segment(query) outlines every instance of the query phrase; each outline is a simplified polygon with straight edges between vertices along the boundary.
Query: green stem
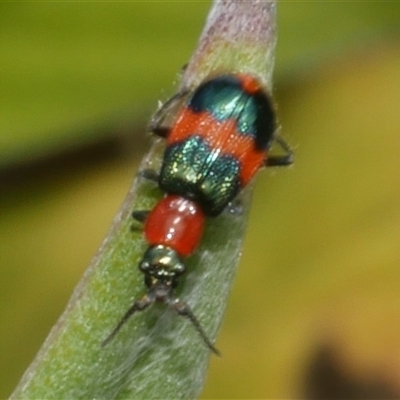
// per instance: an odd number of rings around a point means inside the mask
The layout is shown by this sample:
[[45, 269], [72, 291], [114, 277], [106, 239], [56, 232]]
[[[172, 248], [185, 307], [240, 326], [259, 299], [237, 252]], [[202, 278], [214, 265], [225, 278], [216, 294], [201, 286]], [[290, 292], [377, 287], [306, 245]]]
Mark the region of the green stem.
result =
[[[144, 293], [143, 277], [136, 267], [147, 245], [140, 231], [131, 229], [133, 222], [130, 216], [133, 209], [150, 209], [163, 194], [153, 183], [137, 177], [104, 242], [75, 291], [65, 311], [51, 332], [40, 351], [12, 395], [11, 399], [157, 399], [196, 398], [201, 391], [205, 378], [210, 352], [190, 323], [161, 305], [152, 307], [146, 312], [135, 314], [109, 344], [102, 348], [101, 343], [109, 335], [132, 302]], [[214, 3], [198, 46], [182, 77], [181, 87], [193, 87], [212, 72], [223, 70], [249, 72], [259, 77], [270, 88], [275, 40], [275, 3], [224, 0]], [[240, 216], [225, 214], [209, 221], [203, 242], [194, 256], [187, 260], [188, 272], [181, 282], [176, 294], [189, 304], [207, 334], [212, 340], [216, 337], [241, 251], [251, 190], [247, 189], [242, 195], [244, 213]], [[158, 139], [140, 167], [158, 169], [161, 160], [163, 143]]]

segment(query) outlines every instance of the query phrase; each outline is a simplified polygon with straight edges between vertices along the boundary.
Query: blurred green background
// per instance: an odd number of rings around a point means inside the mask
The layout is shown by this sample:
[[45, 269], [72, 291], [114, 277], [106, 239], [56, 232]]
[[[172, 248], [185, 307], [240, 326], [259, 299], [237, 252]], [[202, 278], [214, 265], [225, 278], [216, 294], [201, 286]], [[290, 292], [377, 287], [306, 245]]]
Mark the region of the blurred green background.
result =
[[[296, 162], [292, 169], [262, 172], [258, 176], [244, 253], [217, 346], [224, 352], [221, 360], [213, 356], [203, 398], [266, 398], [323, 397], [324, 393], [338, 393], [336, 398], [345, 398], [348, 393], [378, 393], [376, 397], [399, 398], [400, 388], [400, 42], [400, 2], [280, 2], [278, 10], [278, 40], [274, 90], [283, 133], [295, 150]], [[9, 395], [63, 309], [73, 289], [102, 240], [129, 187], [149, 142], [143, 130], [159, 99], [168, 98], [179, 71], [192, 54], [209, 8], [210, 2], [167, 2], [0, 3], [0, 206], [1, 210], [0, 229], [0, 399]]]

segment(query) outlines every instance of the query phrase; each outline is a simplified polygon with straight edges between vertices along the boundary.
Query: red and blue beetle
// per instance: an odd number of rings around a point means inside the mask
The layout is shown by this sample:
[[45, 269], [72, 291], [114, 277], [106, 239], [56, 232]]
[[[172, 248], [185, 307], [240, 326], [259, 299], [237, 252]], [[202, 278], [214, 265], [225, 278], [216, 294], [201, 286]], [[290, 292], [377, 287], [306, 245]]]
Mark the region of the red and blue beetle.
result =
[[[193, 92], [183, 91], [174, 96], [157, 112], [150, 127], [152, 132], [167, 139], [160, 174], [147, 170], [142, 172], [142, 176], [157, 182], [166, 195], [149, 211], [133, 211], [133, 217], [144, 224], [144, 233], [149, 246], [138, 266], [143, 273], [147, 292], [144, 297], [134, 302], [104, 343], [110, 341], [133, 313], [144, 310], [155, 302], [162, 302], [191, 321], [209, 348], [218, 355], [217, 350], [208, 338], [188, 304], [175, 297], [173, 291], [186, 268], [183, 259], [193, 253], [202, 237], [206, 217], [216, 217], [225, 210], [262, 166], [284, 166], [292, 163], [293, 155], [286, 143], [276, 135], [276, 122], [274, 109], [271, 99], [258, 80], [247, 74], [222, 74], [205, 80]], [[162, 123], [172, 104], [182, 100], [186, 95], [186, 99], [177, 114], [172, 127], [164, 127]], [[278, 143], [286, 153], [278, 156], [269, 156], [269, 150], [274, 142]]]

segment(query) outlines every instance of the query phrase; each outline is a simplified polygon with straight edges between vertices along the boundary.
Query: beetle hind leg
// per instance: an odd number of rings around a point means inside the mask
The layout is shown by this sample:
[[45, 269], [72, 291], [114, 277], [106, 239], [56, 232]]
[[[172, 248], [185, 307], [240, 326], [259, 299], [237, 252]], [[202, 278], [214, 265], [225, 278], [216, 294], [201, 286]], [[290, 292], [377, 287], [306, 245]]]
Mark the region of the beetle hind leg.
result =
[[156, 112], [152, 118], [148, 127], [149, 131], [163, 138], [167, 138], [171, 130], [170, 124], [166, 121], [171, 118], [171, 114], [174, 115], [181, 104], [183, 100], [187, 95], [190, 91], [187, 89], [182, 89], [163, 104], [161, 106]]
[[269, 156], [265, 161], [265, 166], [268, 167], [283, 166], [287, 166], [293, 164], [294, 160], [294, 155], [290, 147], [282, 138], [278, 137], [277, 136], [276, 141], [276, 142], [281, 148], [284, 152], [284, 154], [282, 155], [277, 155]]

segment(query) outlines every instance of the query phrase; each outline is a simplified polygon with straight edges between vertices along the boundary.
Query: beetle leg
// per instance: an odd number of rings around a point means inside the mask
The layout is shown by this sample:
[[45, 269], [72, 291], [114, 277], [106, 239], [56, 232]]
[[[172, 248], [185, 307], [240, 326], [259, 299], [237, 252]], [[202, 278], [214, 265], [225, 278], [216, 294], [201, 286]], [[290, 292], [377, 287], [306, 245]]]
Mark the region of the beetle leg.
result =
[[277, 136], [276, 141], [283, 150], [284, 150], [285, 154], [281, 155], [274, 156], [270, 156], [266, 159], [265, 164], [266, 167], [281, 166], [286, 166], [291, 165], [294, 161], [294, 156], [292, 151], [290, 147], [282, 138], [278, 137]]
[[240, 198], [235, 198], [234, 200], [229, 203], [228, 204], [224, 210], [224, 214], [232, 215], [235, 216], [239, 216], [243, 215], [243, 204]]
[[153, 182], [158, 183], [158, 180], [159, 176], [157, 172], [151, 169], [146, 169], [139, 171], [139, 173], [138, 173], [140, 177]]
[[185, 96], [189, 93], [189, 89], [183, 89], [174, 95], [163, 104], [156, 112], [152, 118], [148, 127], [148, 130], [159, 136], [164, 138], [168, 137], [169, 133], [171, 129], [170, 126], [164, 124], [166, 118], [171, 115], [171, 112], [175, 111], [176, 108]]
[[149, 210], [136, 210], [132, 212], [132, 217], [137, 221], [143, 223], [145, 222], [150, 212]]

